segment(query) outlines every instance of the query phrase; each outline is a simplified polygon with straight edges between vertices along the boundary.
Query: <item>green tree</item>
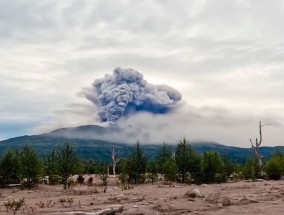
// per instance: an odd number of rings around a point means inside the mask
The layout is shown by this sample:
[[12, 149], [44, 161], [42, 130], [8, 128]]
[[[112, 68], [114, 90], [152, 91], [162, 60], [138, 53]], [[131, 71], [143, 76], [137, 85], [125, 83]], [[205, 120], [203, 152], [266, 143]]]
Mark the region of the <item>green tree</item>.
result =
[[40, 174], [42, 168], [40, 158], [31, 146], [26, 145], [23, 148], [19, 155], [20, 155], [20, 169], [22, 185], [27, 186], [25, 187], [30, 187], [38, 183], [38, 181]]
[[127, 170], [130, 182], [130, 183], [134, 183], [136, 184], [140, 183], [144, 183], [145, 179], [146, 168], [147, 164], [147, 159], [143, 151], [140, 147], [140, 143], [141, 142], [137, 141], [136, 148], [134, 152], [130, 156], [127, 161]]
[[255, 180], [257, 178], [261, 177], [261, 167], [260, 167], [257, 159], [253, 158], [254, 159], [249, 159], [243, 167], [243, 177], [247, 179], [250, 179]]
[[46, 173], [49, 179], [49, 184], [57, 184], [59, 181], [58, 173], [57, 168], [57, 160], [56, 153], [55, 149], [52, 149], [51, 153], [47, 155], [46, 168]]
[[279, 152], [276, 152], [273, 156], [266, 164], [264, 167], [264, 169], [266, 173], [269, 178], [270, 179], [275, 180], [279, 180], [283, 174], [284, 170], [284, 158], [283, 153]]
[[152, 184], [157, 180], [158, 174], [158, 167], [156, 162], [154, 161], [150, 161], [149, 163], [148, 161], [147, 170], [147, 177], [151, 180]]
[[6, 152], [0, 162], [0, 186], [6, 186], [10, 184], [15, 184], [20, 182], [20, 161], [17, 152], [9, 150], [9, 151]]
[[271, 160], [267, 162], [264, 168], [264, 169], [267, 174], [269, 178], [270, 179], [275, 180], [279, 180], [282, 174], [281, 175], [282, 169], [282, 168], [279, 161], [277, 159], [273, 158]]
[[182, 183], [186, 183], [186, 176], [190, 173], [193, 179], [197, 179], [200, 173], [200, 158], [198, 154], [193, 150], [187, 139], [183, 138], [184, 139], [180, 140], [177, 146], [175, 154], [176, 166], [177, 164], [179, 175], [180, 173]]
[[160, 150], [157, 155], [156, 160], [157, 160], [157, 164], [158, 172], [162, 174], [164, 174], [164, 166], [166, 161], [172, 157], [172, 153], [169, 148], [167, 144], [166, 146], [166, 143], [163, 143]]
[[173, 181], [175, 181], [177, 177], [178, 172], [178, 168], [174, 159], [173, 158], [169, 158], [169, 159], [165, 161], [164, 166], [164, 175], [165, 179], [169, 181], [169, 185], [171, 186]]
[[58, 175], [61, 177], [62, 183], [64, 185], [64, 189], [67, 189], [68, 185], [68, 179], [73, 175], [79, 170], [80, 164], [79, 160], [73, 148], [70, 144], [66, 144], [56, 152], [56, 167]]
[[222, 159], [224, 166], [223, 168], [224, 172], [226, 178], [233, 174], [235, 169], [235, 165], [237, 165], [233, 163], [228, 156], [224, 156], [220, 159]]
[[224, 168], [224, 164], [221, 158], [218, 153], [214, 152], [205, 152], [202, 157], [201, 162], [202, 181], [205, 183], [210, 183], [221, 182], [225, 181]]
[[119, 161], [117, 167], [119, 171], [119, 180], [122, 186], [122, 188], [123, 190], [128, 188], [129, 182], [128, 173], [127, 160], [123, 159]]

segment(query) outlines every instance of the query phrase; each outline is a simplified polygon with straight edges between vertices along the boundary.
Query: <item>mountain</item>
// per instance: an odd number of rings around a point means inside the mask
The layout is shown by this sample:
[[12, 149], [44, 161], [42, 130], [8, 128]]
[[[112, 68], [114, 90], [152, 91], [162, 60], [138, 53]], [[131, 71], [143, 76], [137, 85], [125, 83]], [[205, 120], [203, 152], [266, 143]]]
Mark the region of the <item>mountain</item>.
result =
[[[114, 145], [120, 152], [121, 157], [125, 157], [132, 153], [135, 147], [135, 144], [129, 144], [116, 142], [115, 140], [109, 141], [102, 140], [103, 135], [110, 135], [114, 132], [119, 132], [119, 129], [114, 127], [107, 128], [95, 125], [87, 125], [71, 128], [63, 128], [52, 131], [53, 132], [38, 135], [22, 136], [0, 141], [0, 154], [9, 149], [21, 149], [25, 144], [31, 145], [43, 158], [53, 148], [64, 144], [65, 143], [69, 143], [73, 145], [78, 155], [85, 159], [93, 159], [104, 162], [106, 161], [110, 161], [111, 149]], [[229, 157], [233, 161], [244, 163], [248, 158], [253, 156], [253, 151], [249, 148], [243, 148], [223, 145], [212, 142], [192, 142], [192, 147], [196, 149], [200, 153], [208, 151], [213, 151], [218, 152], [222, 155]], [[160, 149], [160, 145], [152, 144], [142, 144], [142, 147], [148, 157], [154, 157]], [[260, 151], [264, 157], [269, 158], [276, 151], [284, 151], [284, 146], [279, 146], [277, 147], [261, 147]], [[175, 148], [175, 144], [170, 144], [169, 147], [174, 152]]]

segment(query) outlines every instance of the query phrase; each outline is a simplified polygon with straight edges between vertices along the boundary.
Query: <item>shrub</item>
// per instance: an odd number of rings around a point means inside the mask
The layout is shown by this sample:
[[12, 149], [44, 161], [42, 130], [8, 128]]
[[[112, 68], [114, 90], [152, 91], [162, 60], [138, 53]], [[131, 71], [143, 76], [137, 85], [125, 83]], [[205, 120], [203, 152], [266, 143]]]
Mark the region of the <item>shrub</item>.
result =
[[200, 172], [200, 157], [193, 149], [190, 144], [188, 140], [184, 138], [185, 139], [180, 140], [177, 146], [175, 154], [176, 165], [177, 165], [179, 175], [181, 176], [181, 182], [184, 183], [186, 182], [186, 177], [187, 173], [190, 173], [192, 178], [195, 179], [199, 178]]
[[77, 180], [76, 180], [78, 184], [82, 185], [83, 183], [84, 185], [85, 178], [80, 174], [77, 178]]
[[9, 200], [6, 202], [4, 202], [4, 205], [6, 209], [6, 211], [8, 214], [11, 210], [13, 213], [13, 215], [15, 215], [21, 208], [22, 207], [25, 205], [25, 199], [23, 198], [18, 200], [11, 199], [13, 200]]
[[141, 150], [139, 140], [136, 145], [136, 149], [135, 150], [129, 158], [128, 158], [126, 166], [129, 179], [129, 182], [132, 183], [137, 184], [146, 182], [145, 181], [145, 177], [147, 160], [142, 149]]
[[202, 181], [205, 183], [214, 183], [219, 182], [217, 183], [223, 182], [225, 181], [224, 166], [224, 164], [222, 160], [219, 155], [215, 152], [205, 152], [202, 157], [201, 162]]
[[70, 182], [67, 180], [78, 171], [79, 167], [79, 160], [72, 146], [68, 144], [66, 144], [56, 152], [56, 167], [58, 174], [61, 177], [62, 181], [63, 186], [64, 184], [64, 189], [65, 189], [69, 188]]
[[102, 174], [100, 174], [99, 178], [101, 179], [102, 183], [103, 186], [107, 186], [109, 181], [109, 177], [108, 174], [104, 173]]
[[157, 179], [158, 174], [157, 165], [154, 161], [152, 161], [148, 163], [147, 170], [147, 180], [148, 178], [151, 182], [153, 184]]
[[169, 185], [171, 186], [172, 182], [176, 180], [178, 172], [178, 170], [175, 160], [173, 158], [169, 158], [165, 163], [163, 168], [164, 170], [164, 175], [165, 179], [169, 181]]
[[280, 163], [276, 157], [274, 158], [273, 158], [269, 161], [267, 163], [264, 168], [265, 172], [266, 172], [268, 177], [269, 177], [269, 179], [275, 180], [279, 180], [281, 178], [282, 172], [282, 167]]
[[94, 178], [93, 177], [89, 177], [87, 181], [88, 185], [91, 186], [93, 185]]
[[11, 151], [7, 151], [2, 159], [1, 158], [0, 165], [0, 186], [3, 187], [7, 186], [10, 184], [16, 184], [20, 182], [20, 164], [19, 157], [17, 153], [18, 152]]
[[22, 185], [26, 187], [30, 187], [38, 183], [38, 179], [41, 171], [41, 162], [37, 154], [32, 147], [28, 146], [24, 146], [24, 147], [20, 153], [20, 164], [21, 168], [20, 169]]
[[255, 180], [255, 179], [260, 177], [261, 176], [261, 172], [260, 168], [256, 159], [249, 159], [244, 166], [243, 169], [242, 173], [244, 178], [247, 179]]

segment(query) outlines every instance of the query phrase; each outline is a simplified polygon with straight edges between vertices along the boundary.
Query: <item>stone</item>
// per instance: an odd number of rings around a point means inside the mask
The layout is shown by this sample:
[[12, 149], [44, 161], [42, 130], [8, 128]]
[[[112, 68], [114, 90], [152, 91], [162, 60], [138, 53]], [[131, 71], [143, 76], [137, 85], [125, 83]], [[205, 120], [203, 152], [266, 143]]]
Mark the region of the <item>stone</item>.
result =
[[156, 204], [153, 208], [161, 212], [169, 212], [173, 210], [173, 206], [167, 203], [160, 203]]
[[105, 186], [104, 193], [108, 193], [115, 192], [119, 190], [117, 187], [111, 187], [107, 186], [106, 188]]
[[220, 198], [220, 192], [215, 192], [210, 194], [204, 199], [208, 202], [214, 203], [218, 203], [218, 201]]
[[195, 188], [195, 189], [190, 190], [185, 193], [185, 196], [192, 198], [201, 198], [202, 196], [200, 190], [199, 190]]
[[223, 206], [223, 204], [219, 202], [218, 204], [217, 202], [217, 207], [222, 208]]
[[225, 206], [229, 206], [231, 203], [230, 199], [228, 197], [224, 197], [221, 201], [221, 203]]

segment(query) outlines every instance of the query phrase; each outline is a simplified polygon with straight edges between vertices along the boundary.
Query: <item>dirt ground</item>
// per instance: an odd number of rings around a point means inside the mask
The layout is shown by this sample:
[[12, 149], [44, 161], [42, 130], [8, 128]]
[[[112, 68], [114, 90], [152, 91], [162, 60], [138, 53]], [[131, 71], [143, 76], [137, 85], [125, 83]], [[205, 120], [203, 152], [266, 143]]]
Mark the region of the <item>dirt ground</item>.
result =
[[273, 215], [284, 215], [284, 181], [265, 181], [261, 180], [256, 182], [241, 181], [241, 182], [218, 184], [208, 185], [204, 184], [199, 186], [191, 185], [175, 184], [171, 188], [162, 181], [157, 182], [153, 185], [147, 184], [137, 186], [132, 189], [122, 191], [121, 187], [116, 183], [116, 179], [112, 179], [106, 193], [104, 193], [104, 187], [100, 185], [100, 181], [97, 178], [94, 186], [81, 185], [77, 185], [66, 191], [63, 191], [62, 186], [39, 185], [38, 187], [31, 190], [21, 190], [17, 188], [13, 188], [1, 189], [0, 204], [0, 214], [12, 214], [12, 212], [7, 212], [4, 203], [11, 199], [17, 200], [21, 198], [25, 198], [25, 206], [15, 214], [26, 215], [26, 214], [63, 215], [94, 215], [104, 209], [116, 209], [123, 206], [123, 214], [141, 215], [144, 214], [184, 214], [217, 215], [240, 214], [245, 215], [253, 214], [262, 215], [266, 214]]

